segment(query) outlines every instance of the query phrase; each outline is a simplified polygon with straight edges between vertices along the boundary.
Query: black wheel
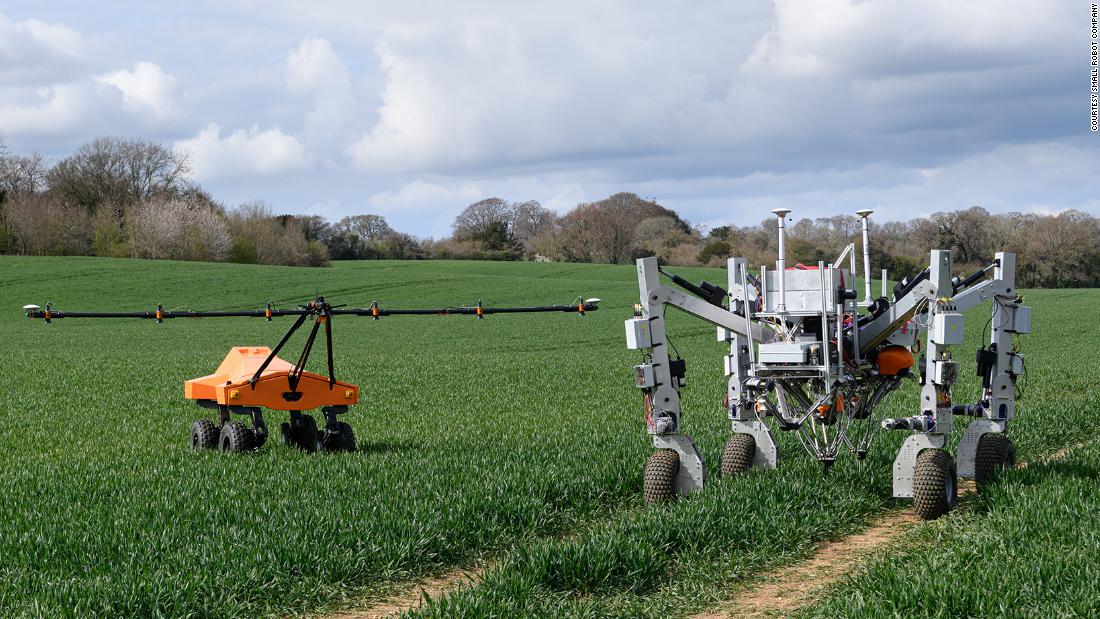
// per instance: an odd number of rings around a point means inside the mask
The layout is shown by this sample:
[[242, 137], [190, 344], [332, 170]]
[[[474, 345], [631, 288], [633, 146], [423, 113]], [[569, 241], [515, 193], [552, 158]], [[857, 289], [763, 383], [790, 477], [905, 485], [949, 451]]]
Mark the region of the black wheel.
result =
[[329, 452], [352, 452], [356, 450], [356, 443], [354, 433], [350, 425], [345, 422], [336, 422], [331, 428], [327, 428], [321, 441], [324, 451]]
[[955, 507], [957, 500], [957, 487], [956, 466], [954, 460], [947, 452], [937, 449], [927, 449], [920, 452], [917, 458], [914, 474], [914, 508], [917, 515], [924, 520], [933, 520], [946, 514]]
[[756, 449], [755, 439], [752, 435], [741, 433], [731, 435], [726, 443], [722, 453], [720, 475], [726, 477], [747, 471], [751, 468]]
[[281, 434], [283, 443], [286, 446], [293, 446], [291, 427], [290, 423], [286, 422], [282, 422], [280, 425]]
[[999, 473], [1015, 466], [1015, 449], [1010, 439], [1001, 433], [986, 433], [981, 436], [975, 455], [975, 481], [979, 491], [995, 480]]
[[248, 446], [248, 450], [253, 450], [258, 449], [259, 445], [256, 434], [255, 429], [247, 426], [245, 426], [244, 431], [246, 435], [246, 443]]
[[194, 422], [191, 428], [190, 435], [190, 446], [191, 450], [214, 449], [217, 447], [220, 434], [220, 430], [210, 419], [199, 419]]
[[238, 453], [250, 450], [253, 446], [252, 441], [254, 437], [253, 431], [242, 423], [234, 421], [228, 421], [222, 427], [219, 443], [219, 450], [223, 453]]
[[670, 501], [676, 497], [675, 486], [675, 480], [679, 472], [680, 465], [678, 453], [674, 450], [662, 449], [654, 452], [646, 461], [645, 468], [643, 492], [645, 501], [649, 503]]
[[289, 424], [282, 424], [285, 443], [312, 454], [318, 449], [318, 433], [316, 421], [312, 416], [306, 415], [300, 415], [295, 418], [294, 416]]

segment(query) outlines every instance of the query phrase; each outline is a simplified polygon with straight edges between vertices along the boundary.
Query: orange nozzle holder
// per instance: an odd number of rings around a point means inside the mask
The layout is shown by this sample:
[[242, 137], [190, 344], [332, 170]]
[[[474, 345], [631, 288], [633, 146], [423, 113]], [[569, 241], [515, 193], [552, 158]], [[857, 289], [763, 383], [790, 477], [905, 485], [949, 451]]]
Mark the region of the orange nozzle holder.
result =
[[476, 307], [476, 313], [477, 317], [479, 320], [483, 318], [483, 309], [480, 299]]
[[51, 306], [48, 302], [45, 307], [44, 314], [44, 320], [47, 324], [51, 322]]
[[585, 313], [585, 305], [583, 302], [578, 304], [578, 312], [583, 316]]
[[157, 323], [163, 323], [163, 312], [162, 307], [159, 303], [156, 308], [155, 316]]
[[268, 322], [272, 320], [272, 311], [271, 304], [267, 303], [265, 307], [265, 318]]
[[378, 320], [380, 315], [379, 309], [376, 301], [372, 301], [372, 303], [370, 307], [372, 319], [374, 320]]

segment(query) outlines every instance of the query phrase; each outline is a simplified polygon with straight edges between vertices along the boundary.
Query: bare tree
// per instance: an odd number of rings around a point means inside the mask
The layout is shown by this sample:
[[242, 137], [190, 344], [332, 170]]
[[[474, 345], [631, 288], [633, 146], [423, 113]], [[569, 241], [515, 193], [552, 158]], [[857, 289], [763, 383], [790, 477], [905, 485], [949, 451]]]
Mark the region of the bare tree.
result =
[[44, 188], [48, 167], [46, 160], [41, 154], [35, 153], [25, 156], [12, 155], [4, 151], [0, 151], [0, 202], [21, 196], [26, 196], [37, 193]]
[[92, 215], [85, 209], [52, 203], [40, 194], [16, 197], [2, 204], [6, 232], [10, 235], [8, 251], [15, 254], [32, 255], [87, 255], [91, 248], [91, 240], [89, 232], [93, 227]]
[[127, 209], [127, 229], [135, 257], [163, 259], [207, 261], [219, 261], [228, 258], [231, 245], [231, 239], [224, 215], [202, 203], [191, 202], [179, 197], [160, 196], [135, 204]]
[[383, 216], [372, 214], [343, 217], [335, 226], [337, 231], [355, 235], [361, 243], [368, 245], [379, 242], [385, 237], [394, 232]]
[[77, 152], [61, 161], [51, 169], [46, 178], [49, 191], [64, 202], [94, 210], [106, 202], [124, 207], [159, 194], [171, 195], [184, 191], [189, 184], [185, 176], [189, 170], [188, 158], [164, 146], [151, 142], [126, 140], [115, 138], [100, 138], [80, 147]]
[[482, 200], [470, 205], [459, 214], [454, 221], [452, 226], [455, 240], [463, 241], [478, 241], [487, 245], [510, 241], [514, 216], [514, 210], [511, 204], [502, 199], [494, 197]]
[[512, 237], [525, 245], [532, 239], [548, 227], [552, 225], [556, 217], [554, 213], [536, 201], [528, 201], [512, 205]]
[[262, 202], [257, 201], [242, 205], [226, 215], [232, 240], [229, 260], [239, 262], [280, 265], [319, 266], [327, 263], [328, 253], [320, 243], [307, 240], [300, 226], [294, 225], [284, 225], [285, 218], [274, 216], [268, 206]]
[[560, 219], [563, 251], [567, 259], [611, 263], [619, 263], [630, 257], [634, 252], [635, 230], [639, 223], [647, 219], [668, 217], [674, 227], [687, 234], [692, 232], [690, 226], [673, 211], [653, 201], [641, 198], [635, 194], [622, 192], [594, 203], [582, 203]]

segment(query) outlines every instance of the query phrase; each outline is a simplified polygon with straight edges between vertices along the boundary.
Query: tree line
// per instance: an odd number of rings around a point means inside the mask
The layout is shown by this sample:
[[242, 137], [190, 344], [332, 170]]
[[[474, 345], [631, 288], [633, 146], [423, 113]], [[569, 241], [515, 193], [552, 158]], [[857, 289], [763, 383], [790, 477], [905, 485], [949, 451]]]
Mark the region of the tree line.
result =
[[[150, 142], [101, 137], [52, 165], [42, 155], [13, 155], [0, 142], [0, 253], [30, 255], [84, 255], [315, 266], [324, 266], [331, 260], [392, 259], [469, 259], [625, 263], [642, 256], [657, 256], [667, 264], [723, 266], [728, 256], [744, 256], [751, 265], [774, 264], [777, 248], [776, 222], [772, 217], [750, 226], [724, 225], [708, 229], [692, 225], [672, 209], [632, 193], [619, 193], [598, 201], [581, 203], [561, 216], [535, 201], [512, 202], [494, 197], [469, 204], [454, 220], [450, 237], [424, 240], [394, 229], [378, 214], [350, 215], [332, 223], [321, 216], [278, 215], [260, 201], [227, 208], [190, 179], [187, 155]], [[995, 251], [1016, 251], [1018, 285], [1034, 287], [1100, 287], [1100, 219], [1073, 209], [1056, 214], [1017, 213], [993, 214], [977, 206], [902, 222], [871, 222], [871, 254], [873, 269], [887, 268], [894, 279], [915, 273], [927, 264], [929, 249], [953, 249], [959, 270], [986, 265]], [[830, 261], [850, 242], [860, 242], [860, 219], [853, 214], [792, 221], [787, 226], [788, 263]]]

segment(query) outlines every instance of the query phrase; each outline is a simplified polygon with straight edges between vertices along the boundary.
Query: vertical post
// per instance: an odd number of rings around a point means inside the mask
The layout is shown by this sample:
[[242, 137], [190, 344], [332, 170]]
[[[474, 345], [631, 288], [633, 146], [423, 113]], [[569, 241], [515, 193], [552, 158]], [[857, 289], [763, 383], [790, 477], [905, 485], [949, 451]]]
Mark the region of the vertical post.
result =
[[[865, 297], [863, 303], [868, 306], [872, 303], [871, 292], [870, 258], [869, 251], [869, 223], [868, 218], [874, 211], [870, 209], [860, 209], [856, 214], [861, 218], [862, 228], [863, 256], [865, 287]], [[853, 278], [855, 273], [853, 268]]]
[[[860, 353], [859, 330], [858, 325], [859, 313], [858, 306], [853, 302], [856, 306], [853, 311], [852, 321], [853, 358], [857, 367], [861, 364]], [[855, 288], [855, 278], [856, 274], [855, 251], [854, 243], [852, 242], [849, 260], [852, 279], [853, 291]], [[869, 294], [870, 289], [869, 280], [867, 280], [866, 288]], [[846, 300], [841, 299], [841, 304], [846, 306]]]
[[776, 312], [782, 313], [786, 311], [785, 302], [785, 223], [786, 216], [790, 213], [790, 209], [780, 208], [776, 208], [771, 212], [777, 216], [778, 222], [778, 256], [776, 264], [778, 280], [778, 292], [779, 298], [776, 304]]
[[[726, 360], [726, 373], [729, 377], [727, 391], [732, 432], [753, 435], [756, 445], [752, 465], [763, 468], [772, 469], [777, 467], [779, 451], [768, 425], [755, 417], [752, 401], [745, 390], [745, 382], [750, 376], [750, 370], [755, 360], [754, 343], [750, 336], [727, 330], [726, 335], [730, 342], [730, 352]], [[745, 333], [752, 333], [752, 317], [755, 309], [750, 298], [746, 262], [744, 258], [730, 258], [727, 263], [730, 295], [729, 312], [735, 312], [739, 303], [745, 320]], [[766, 290], [766, 278], [762, 272], [761, 278]]]
[[826, 281], [825, 266], [823, 261], [818, 261], [818, 268], [821, 298], [821, 329], [822, 337], [821, 348], [825, 374], [827, 379], [830, 374], [830, 353], [829, 346], [827, 292], [828, 286]]
[[989, 396], [989, 406], [985, 414], [991, 418], [997, 420], [1007, 420], [1014, 417], [1015, 386], [1010, 377], [1010, 353], [1012, 345], [1012, 334], [1006, 330], [1013, 328], [1009, 323], [1012, 317], [1006, 314], [1015, 310], [1018, 305], [1013, 302], [1016, 293], [1015, 284], [1015, 253], [999, 252], [995, 254], [997, 264], [994, 269], [994, 280], [1000, 283], [994, 293], [992, 308], [990, 344], [996, 351], [996, 359]]
[[844, 367], [844, 347], [843, 328], [844, 300], [838, 290], [837, 280], [836, 275], [841, 267], [830, 264], [829, 271], [829, 278], [831, 297], [833, 298], [836, 312], [836, 333], [838, 357], [837, 370], [837, 377], [842, 376]]
[[[745, 321], [746, 333], [752, 334], [752, 325], [753, 309], [747, 301], [747, 294], [745, 295], [746, 301], [743, 311]], [[748, 346], [749, 364], [755, 364], [756, 361], [754, 343], [749, 337]], [[745, 262], [741, 262], [739, 266], [740, 277], [744, 282], [748, 283], [747, 267]], [[766, 280], [763, 280], [761, 289], [766, 290]]]
[[[726, 331], [731, 346], [726, 367], [726, 373], [729, 378], [727, 394], [729, 401], [731, 418], [748, 421], [752, 418], [751, 412], [748, 408], [744, 391], [744, 382], [748, 377], [748, 371], [753, 343], [750, 337], [731, 331]], [[727, 264], [729, 287], [731, 293], [739, 289], [740, 295], [730, 295], [729, 311], [734, 313], [739, 303], [746, 320], [747, 332], [751, 334], [751, 323], [752, 309], [749, 294], [749, 284], [746, 277], [746, 260], [742, 258], [729, 258]]]
[[[949, 347], [935, 344], [932, 338], [934, 329], [929, 328], [926, 349], [926, 374], [928, 380], [922, 392], [922, 407], [935, 415], [935, 425], [932, 431], [939, 434], [947, 434], [951, 432], [953, 425], [950, 397], [951, 384], [939, 384], [934, 379], [937, 375], [937, 364], [942, 361], [949, 361]], [[930, 255], [930, 273], [929, 280], [935, 287], [935, 299], [953, 296], [952, 277], [953, 262], [951, 250], [931, 250]], [[937, 313], [937, 306], [934, 302], [927, 314], [930, 327]], [[946, 405], [941, 405], [946, 399]]]
[[881, 296], [888, 299], [888, 274], [887, 269], [882, 269], [881, 274]]
[[664, 319], [664, 302], [659, 295], [660, 284], [657, 257], [648, 257], [637, 260], [637, 270], [641, 304], [643, 309], [642, 316], [649, 321], [651, 338], [653, 345], [650, 351], [657, 386], [653, 392], [654, 405], [670, 415], [672, 420], [671, 427], [666, 432], [679, 434], [681, 410], [679, 394], [670, 371], [670, 363]]
[[765, 312], [772, 311], [768, 309], [770, 300], [768, 290], [767, 270], [766, 265], [761, 265], [759, 272], [760, 276], [761, 286], [760, 295], [761, 293], [761, 303], [762, 311]]

